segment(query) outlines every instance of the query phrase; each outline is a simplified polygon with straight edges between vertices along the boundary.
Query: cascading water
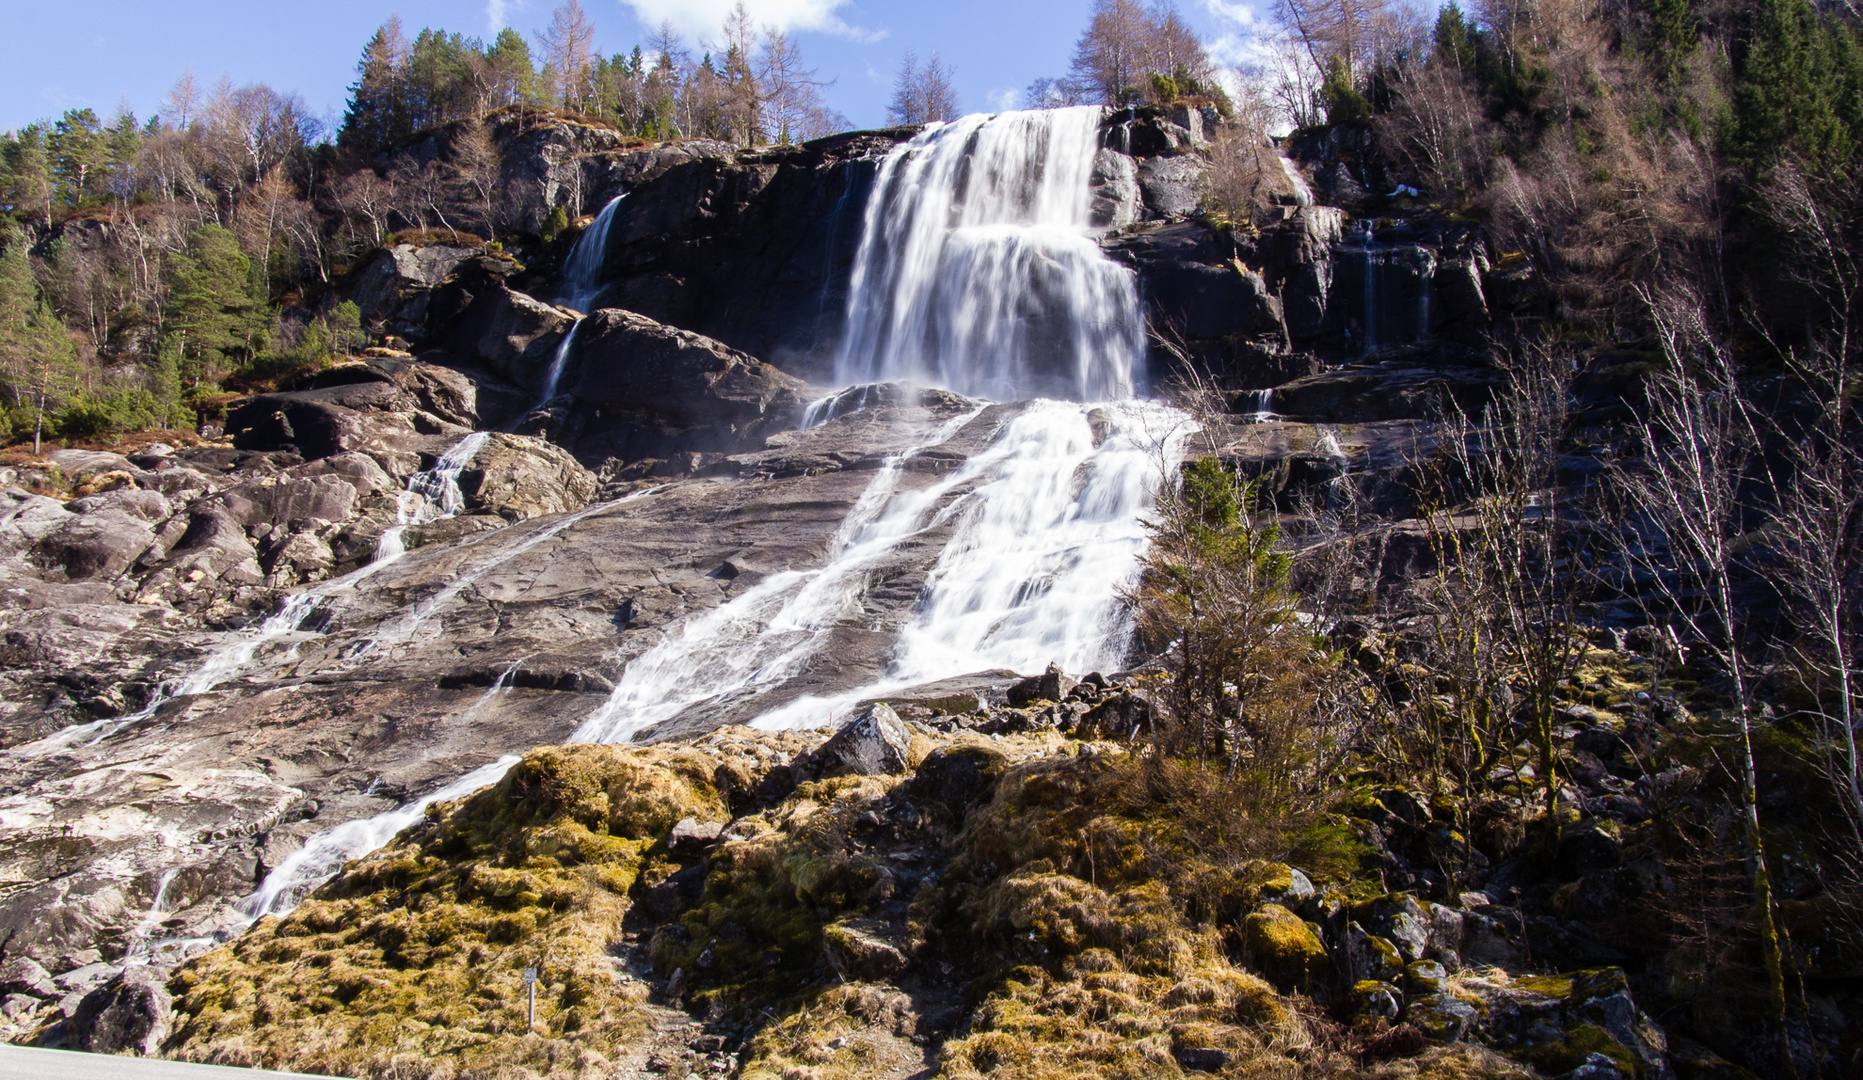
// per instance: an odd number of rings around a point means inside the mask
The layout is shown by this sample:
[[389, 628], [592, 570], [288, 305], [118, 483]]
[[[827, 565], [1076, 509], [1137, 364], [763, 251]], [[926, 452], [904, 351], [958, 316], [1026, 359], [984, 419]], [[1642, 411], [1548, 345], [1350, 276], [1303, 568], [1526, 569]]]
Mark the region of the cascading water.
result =
[[456, 516], [464, 507], [464, 496], [458, 485], [458, 477], [483, 449], [490, 437], [487, 432], [472, 432], [441, 456], [431, 468], [411, 477], [398, 501], [396, 525], [386, 530], [378, 540], [376, 552], [369, 569], [371, 573], [406, 554], [404, 535], [407, 528]]
[[[773, 574], [716, 609], [689, 621], [628, 663], [610, 698], [577, 729], [570, 741], [621, 743], [691, 710], [749, 707], [763, 728], [822, 725], [838, 708], [889, 689], [990, 668], [1037, 670], [1053, 661], [1075, 670], [1117, 668], [1126, 660], [1127, 635], [1119, 598], [1147, 542], [1143, 516], [1191, 430], [1189, 417], [1160, 405], [1132, 400], [1144, 349], [1134, 276], [1106, 259], [1087, 234], [1088, 183], [1098, 139], [1099, 109], [974, 117], [929, 129], [883, 162], [870, 200], [849, 300], [849, 329], [836, 369], [846, 384], [910, 380], [1022, 403], [998, 408], [985, 446], [958, 468], [918, 487], [906, 484], [913, 458], [987, 419], [983, 405], [951, 418], [922, 441], [887, 458], [844, 521], [822, 567]], [[949, 529], [911, 622], [903, 629], [879, 681], [823, 697], [783, 698], [783, 691], [843, 626], [860, 624], [872, 572], [916, 540]], [[323, 833], [241, 905], [248, 914], [281, 913], [342, 864], [385, 842], [434, 802], [503, 776], [507, 758], [409, 806]], [[475, 577], [470, 571], [375, 637], [402, 640]], [[824, 423], [869, 401], [868, 389], [852, 385], [810, 409], [809, 424]], [[499, 556], [502, 562], [567, 527], [595, 508], [562, 520]]]
[[313, 837], [305, 846], [291, 855], [266, 877], [259, 889], [238, 904], [240, 911], [251, 918], [282, 914], [292, 909], [303, 897], [342, 868], [345, 863], [382, 847], [401, 831], [418, 822], [432, 803], [466, 795], [488, 784], [495, 783], [519, 760], [518, 756], [506, 756], [473, 771], [429, 795], [381, 815], [350, 821]]
[[1437, 265], [1433, 250], [1414, 244], [1386, 243], [1374, 239], [1371, 221], [1362, 221], [1334, 251], [1338, 257], [1333, 288], [1349, 351], [1363, 356], [1385, 346], [1417, 341], [1429, 332], [1432, 279]]
[[1293, 189], [1296, 205], [1301, 206], [1313, 206], [1315, 201], [1311, 187], [1288, 155], [1282, 150], [1277, 148], [1275, 152], [1277, 160], [1283, 173]]
[[559, 303], [586, 315], [588, 306], [597, 299], [603, 287], [602, 274], [606, 260], [609, 236], [618, 210], [624, 199], [623, 194], [608, 202], [589, 225], [578, 235], [564, 264], [563, 284], [558, 296]]
[[971, 117], [931, 128], [893, 151], [882, 165], [869, 201], [850, 287], [847, 327], [835, 368], [842, 384], [910, 380], [996, 401], [1040, 396], [1095, 402], [1130, 396], [1135, 391], [1136, 360], [1144, 344], [1133, 273], [1107, 259], [1089, 235], [1090, 175], [1099, 144], [1100, 109], [1087, 107]]
[[577, 238], [564, 265], [563, 285], [558, 297], [559, 303], [578, 314], [577, 320], [555, 350], [538, 403], [538, 408], [553, 400], [572, 350], [575, 338], [590, 305], [598, 299], [604, 287], [602, 275], [606, 260], [608, 240], [617, 212], [626, 196], [622, 195], [611, 200]]

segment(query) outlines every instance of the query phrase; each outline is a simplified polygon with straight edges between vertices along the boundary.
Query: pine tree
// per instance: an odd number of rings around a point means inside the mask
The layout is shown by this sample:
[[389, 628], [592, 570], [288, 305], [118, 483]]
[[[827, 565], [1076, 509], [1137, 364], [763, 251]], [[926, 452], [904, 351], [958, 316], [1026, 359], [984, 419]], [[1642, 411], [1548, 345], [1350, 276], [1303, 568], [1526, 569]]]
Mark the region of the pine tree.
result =
[[181, 374], [181, 352], [177, 342], [170, 340], [163, 343], [145, 375], [145, 385], [155, 405], [155, 411], [162, 426], [171, 430], [183, 426], [192, 426], [192, 417], [184, 402], [184, 387]]
[[206, 225], [190, 234], [187, 252], [172, 258], [168, 267], [169, 303], [167, 309], [168, 326], [180, 353], [183, 375], [197, 385], [218, 375], [228, 353], [249, 345], [252, 320], [258, 307], [253, 300], [250, 277], [255, 270], [231, 233], [217, 225]]
[[1650, 51], [1657, 73], [1672, 84], [1680, 77], [1681, 66], [1699, 47], [1700, 27], [1692, 0], [1638, 0], [1649, 21], [1648, 38]]
[[90, 195], [100, 174], [108, 167], [108, 144], [97, 116], [90, 108], [67, 111], [55, 124], [48, 143], [59, 194], [67, 206], [80, 207]]
[[405, 139], [411, 132], [407, 99], [408, 48], [398, 16], [391, 16], [370, 39], [358, 64], [358, 81], [351, 86], [351, 101], [338, 137], [338, 147], [366, 157], [372, 157]]
[[22, 404], [26, 401], [25, 358], [29, 320], [36, 303], [36, 289], [27, 255], [27, 241], [19, 229], [8, 223], [0, 231], [0, 301], [0, 376], [15, 404]]
[[31, 124], [5, 139], [0, 156], [0, 203], [25, 221], [42, 211], [48, 228], [51, 224], [53, 191], [52, 176], [46, 146], [46, 131], [42, 124]]
[[1751, 165], [1764, 167], [1788, 155], [1815, 165], [1848, 160], [1857, 152], [1856, 135], [1845, 122], [1839, 106], [1846, 95], [1860, 92], [1842, 65], [1844, 30], [1824, 27], [1807, 0], [1762, 0], [1755, 35], [1748, 48], [1735, 97], [1733, 151]]
[[1452, 2], [1440, 8], [1433, 35], [1436, 59], [1466, 74], [1473, 74], [1477, 60], [1473, 28], [1458, 5]]
[[76, 350], [68, 330], [49, 305], [40, 300], [27, 320], [22, 352], [26, 393], [35, 411], [33, 449], [35, 455], [40, 454], [46, 412], [62, 405], [75, 395], [78, 387]]
[[501, 30], [486, 54], [492, 75], [494, 100], [500, 105], [529, 104], [535, 101], [535, 68], [528, 44], [518, 32], [508, 27]]

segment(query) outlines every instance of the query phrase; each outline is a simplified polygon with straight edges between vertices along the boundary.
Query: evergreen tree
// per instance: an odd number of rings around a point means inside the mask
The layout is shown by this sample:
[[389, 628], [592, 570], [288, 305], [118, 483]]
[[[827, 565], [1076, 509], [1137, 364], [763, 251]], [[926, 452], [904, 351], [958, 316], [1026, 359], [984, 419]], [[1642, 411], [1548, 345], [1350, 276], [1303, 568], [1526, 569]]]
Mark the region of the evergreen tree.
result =
[[98, 118], [90, 108], [68, 110], [55, 124], [48, 143], [53, 165], [58, 197], [69, 207], [80, 207], [91, 196], [99, 175], [107, 170], [109, 146]]
[[250, 346], [252, 320], [259, 305], [254, 304], [250, 278], [255, 268], [241, 251], [233, 234], [218, 225], [206, 225], [191, 233], [186, 252], [171, 259], [168, 268], [169, 303], [167, 309], [168, 326], [179, 350], [183, 375], [196, 385], [218, 376], [232, 351]]
[[46, 145], [46, 131], [42, 124], [32, 124], [6, 138], [0, 149], [0, 204], [24, 221], [42, 213], [48, 227], [51, 223], [51, 209], [53, 194], [52, 175]]
[[107, 189], [111, 196], [126, 201], [134, 195], [137, 179], [135, 170], [144, 137], [132, 111], [125, 104], [104, 134], [106, 151]]
[[14, 404], [22, 404], [26, 401], [25, 356], [29, 320], [36, 303], [36, 288], [28, 259], [25, 235], [16, 227], [8, 223], [0, 231], [0, 299], [0, 378], [4, 379]]
[[1856, 154], [1863, 132], [1845, 120], [1858, 112], [1847, 100], [1863, 93], [1863, 72], [1855, 59], [1857, 46], [1853, 33], [1834, 21], [1821, 20], [1807, 0], [1762, 0], [1754, 36], [1747, 51], [1736, 93], [1732, 150], [1749, 164], [1762, 167], [1789, 155], [1816, 166], [1848, 161]]
[[1476, 63], [1475, 31], [1457, 4], [1452, 2], [1440, 8], [1433, 35], [1436, 59], [1466, 74], [1473, 74]]
[[398, 16], [391, 16], [370, 39], [358, 64], [358, 81], [351, 86], [351, 99], [338, 140], [339, 147], [365, 157], [372, 157], [402, 141], [411, 133], [407, 100], [408, 49]]
[[485, 55], [490, 69], [493, 99], [497, 105], [530, 104], [536, 100], [536, 73], [528, 44], [519, 32], [507, 27], [499, 33]]
[[1682, 64], [1699, 48], [1700, 28], [1692, 0], [1638, 0], [1647, 20], [1647, 34], [1648, 46], [1655, 69], [1662, 78], [1672, 83], [1679, 78]]
[[182, 359], [178, 342], [171, 339], [164, 341], [146, 372], [145, 385], [153, 401], [157, 420], [164, 428], [173, 429], [192, 426], [193, 417], [184, 402], [184, 386], [181, 373]]
[[49, 305], [41, 300], [34, 308], [28, 319], [20, 357], [22, 363], [26, 394], [34, 411], [33, 453], [37, 455], [41, 449], [45, 416], [49, 408], [55, 410], [74, 397], [78, 388], [78, 367], [76, 351], [68, 330]]

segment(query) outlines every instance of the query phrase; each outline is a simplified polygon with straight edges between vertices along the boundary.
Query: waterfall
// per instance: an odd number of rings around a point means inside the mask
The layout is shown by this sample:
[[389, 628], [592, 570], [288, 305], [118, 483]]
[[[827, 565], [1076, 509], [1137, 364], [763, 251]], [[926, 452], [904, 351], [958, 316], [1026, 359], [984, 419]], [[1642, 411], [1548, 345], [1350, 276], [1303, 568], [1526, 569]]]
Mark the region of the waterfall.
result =
[[1133, 273], [1107, 259], [1089, 235], [1091, 167], [1100, 143], [1098, 107], [973, 116], [930, 128], [892, 151], [882, 165], [868, 204], [848, 297], [847, 328], [835, 365], [841, 384], [907, 380], [994, 400], [1046, 397], [1093, 401], [1127, 397], [1134, 393], [1144, 338]]
[[1296, 205], [1305, 207], [1314, 205], [1314, 197], [1311, 187], [1298, 170], [1297, 166], [1282, 149], [1276, 148], [1275, 152], [1280, 167], [1293, 189]]
[[578, 235], [564, 264], [562, 288], [558, 296], [559, 303], [583, 314], [587, 314], [588, 306], [597, 299], [603, 286], [602, 275], [606, 260], [609, 236], [617, 211], [624, 199], [623, 194], [608, 202], [589, 225]]
[[386, 530], [378, 540], [377, 550], [368, 571], [372, 573], [405, 554], [404, 532], [408, 527], [454, 517], [464, 508], [464, 496], [458, 485], [458, 477], [484, 447], [490, 436], [487, 432], [473, 432], [443, 454], [432, 467], [411, 477], [398, 500], [396, 525]]
[[1421, 340], [1429, 333], [1432, 282], [1437, 258], [1431, 249], [1413, 244], [1386, 243], [1374, 239], [1371, 221], [1356, 222], [1350, 236], [1334, 248], [1339, 257], [1334, 283], [1335, 302], [1345, 321], [1343, 326], [1348, 351], [1363, 356], [1385, 346]]
[[1276, 419], [1273, 409], [1274, 390], [1270, 388], [1246, 392], [1252, 397], [1251, 407], [1236, 410], [1248, 413], [1250, 423], [1267, 423]]
[[[1147, 540], [1144, 517], [1193, 428], [1188, 416], [1159, 404], [1132, 400], [1145, 348], [1133, 274], [1107, 260], [1087, 232], [1088, 192], [1101, 111], [1091, 108], [973, 117], [929, 128], [884, 160], [867, 206], [837, 371], [846, 388], [811, 405], [805, 426], [820, 425], [870, 402], [872, 382], [908, 380], [1018, 403], [988, 410], [980, 403], [884, 461], [843, 521], [820, 567], [774, 573], [721, 605], [682, 624], [628, 662], [614, 690], [571, 736], [570, 742], [624, 743], [688, 712], [729, 707], [766, 728], [817, 726], [858, 700], [904, 686], [991, 668], [1041, 669], [1053, 661], [1075, 671], [1123, 667], [1129, 642], [1120, 596], [1136, 575]], [[947, 531], [915, 610], [875, 682], [822, 696], [793, 697], [793, 683], [843, 627], [871, 624], [864, 605], [875, 572], [914, 543]], [[318, 835], [240, 906], [249, 915], [282, 913], [343, 864], [387, 842], [436, 800], [460, 796], [503, 775], [513, 759], [503, 759], [407, 806]], [[568, 516], [459, 576], [348, 654], [355, 661], [383, 643], [404, 640], [483, 573], [615, 503]], [[908, 485], [914, 459], [987, 422], [985, 445], [960, 467], [919, 486]]]
[[565, 335], [555, 351], [551, 364], [547, 372], [545, 382], [537, 404], [532, 411], [547, 404], [556, 397], [559, 383], [572, 350], [574, 341], [584, 319], [579, 317]]
[[564, 264], [562, 285], [557, 302], [577, 314], [576, 320], [555, 351], [537, 404], [532, 411], [545, 405], [554, 399], [577, 333], [592, 304], [598, 300], [605, 284], [602, 279], [607, 254], [608, 240], [617, 212], [626, 196], [620, 195], [608, 202], [589, 225], [578, 235]]

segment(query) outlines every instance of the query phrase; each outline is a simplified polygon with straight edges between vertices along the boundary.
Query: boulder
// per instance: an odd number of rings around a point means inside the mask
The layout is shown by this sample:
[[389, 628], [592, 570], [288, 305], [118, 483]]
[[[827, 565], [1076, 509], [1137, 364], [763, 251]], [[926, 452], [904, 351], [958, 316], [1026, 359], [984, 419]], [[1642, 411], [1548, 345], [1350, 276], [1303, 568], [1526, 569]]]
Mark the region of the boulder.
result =
[[1479, 1021], [1480, 1015], [1476, 1008], [1448, 993], [1436, 993], [1412, 999], [1406, 1006], [1405, 1020], [1432, 1040], [1444, 1043], [1460, 1041]]
[[159, 971], [146, 967], [131, 967], [85, 996], [71, 1019], [77, 1048], [91, 1053], [157, 1056], [168, 1034], [172, 1018], [172, 1003]]
[[795, 426], [813, 394], [806, 384], [757, 359], [699, 335], [670, 327], [625, 310], [607, 309], [590, 316], [578, 331], [572, 359], [560, 387], [573, 398], [551, 436], [585, 463], [598, 465], [610, 458], [633, 460], [691, 452], [738, 452], [760, 447], [766, 435]]
[[869, 981], [885, 979], [904, 971], [910, 964], [910, 957], [891, 937], [888, 924], [871, 918], [834, 923], [823, 930], [824, 952], [829, 965], [842, 980]]
[[21, 993], [44, 999], [55, 997], [59, 991], [52, 978], [45, 968], [32, 958], [22, 956], [12, 958], [0, 967], [0, 993]]
[[1246, 917], [1242, 928], [1245, 947], [1252, 965], [1282, 992], [1311, 993], [1315, 981], [1324, 976], [1327, 960], [1326, 950], [1312, 927], [1282, 905], [1270, 903]]
[[668, 846], [676, 853], [689, 855], [702, 851], [717, 841], [723, 832], [724, 824], [719, 822], [701, 822], [695, 817], [687, 817], [675, 824], [668, 837]]
[[497, 514], [511, 522], [578, 510], [587, 505], [600, 491], [600, 481], [563, 449], [538, 438], [500, 433], [492, 436], [457, 480], [462, 493], [473, 510]]
[[1132, 158], [1115, 150], [1102, 148], [1096, 156], [1091, 179], [1092, 187], [1091, 222], [1095, 227], [1115, 229], [1123, 228], [1140, 220], [1145, 210], [1136, 164]]
[[1147, 160], [1137, 168], [1137, 183], [1142, 195], [1145, 208], [1153, 217], [1166, 218], [1182, 217], [1196, 211], [1200, 201], [1200, 185], [1206, 165], [1199, 157], [1187, 155], [1178, 157], [1154, 157]]
[[1431, 922], [1428, 914], [1419, 902], [1408, 894], [1395, 893], [1353, 905], [1351, 914], [1356, 923], [1364, 926], [1367, 932], [1393, 945], [1401, 953], [1404, 964], [1422, 959], [1429, 945]]
[[1370, 981], [1393, 984], [1403, 975], [1405, 958], [1389, 940], [1370, 933], [1356, 921], [1347, 926], [1345, 946], [1345, 958], [1348, 977], [1355, 983]]
[[430, 296], [460, 264], [479, 254], [477, 248], [445, 245], [416, 246], [403, 243], [377, 252], [362, 270], [348, 294], [360, 310], [364, 326], [378, 332], [415, 340], [423, 336]]
[[525, 406], [537, 401], [560, 343], [576, 324], [576, 315], [511, 288], [485, 268], [475, 267], [472, 273], [460, 275], [435, 302], [433, 343], [450, 354], [468, 359], [525, 391]]
[[1051, 664], [1042, 675], [1028, 677], [1011, 686], [1008, 691], [1008, 701], [1011, 706], [1021, 708], [1038, 701], [1059, 702], [1066, 698], [1069, 693], [1079, 682], [1065, 674], [1059, 666]]
[[1572, 1073], [1601, 1055], [1625, 1076], [1670, 1077], [1668, 1037], [1660, 1026], [1635, 1005], [1626, 973], [1615, 967], [1560, 975], [1510, 975], [1497, 970], [1476, 979], [1462, 979], [1461, 988], [1486, 1003], [1488, 1029], [1497, 1049], [1537, 1067], [1544, 1074]]
[[874, 702], [845, 724], [820, 749], [817, 754], [826, 762], [837, 763], [854, 773], [863, 775], [902, 774], [909, 770], [911, 733], [893, 710], [883, 702]]

